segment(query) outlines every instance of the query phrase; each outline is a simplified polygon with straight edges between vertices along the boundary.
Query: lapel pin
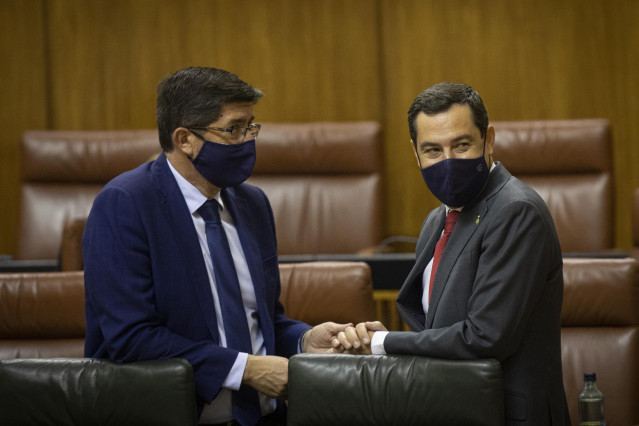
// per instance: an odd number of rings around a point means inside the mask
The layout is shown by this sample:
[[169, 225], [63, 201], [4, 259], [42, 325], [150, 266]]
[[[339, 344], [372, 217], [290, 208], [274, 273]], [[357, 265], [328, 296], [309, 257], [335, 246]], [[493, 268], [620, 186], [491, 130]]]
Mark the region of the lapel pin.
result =
[[479, 224], [480, 219], [480, 215], [478, 215], [476, 219], [476, 224]]

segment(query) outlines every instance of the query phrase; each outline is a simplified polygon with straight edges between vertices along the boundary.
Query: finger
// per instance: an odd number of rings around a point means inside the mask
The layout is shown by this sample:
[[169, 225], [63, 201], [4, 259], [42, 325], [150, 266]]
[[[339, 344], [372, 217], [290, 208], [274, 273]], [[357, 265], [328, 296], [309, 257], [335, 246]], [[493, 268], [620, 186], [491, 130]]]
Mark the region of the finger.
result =
[[343, 347], [347, 350], [351, 349], [352, 348], [352, 344], [351, 343], [347, 337], [344, 331], [337, 333], [338, 340]]
[[323, 324], [325, 326], [326, 330], [330, 332], [332, 334], [336, 334], [340, 332], [345, 330], [348, 327], [352, 327], [353, 323], [342, 324], [331, 322], [327, 322]]
[[345, 352], [345, 348], [341, 345], [337, 346], [339, 347], [334, 347], [327, 350], [328, 353], [335, 353], [340, 354]]
[[387, 331], [386, 327], [379, 321], [369, 321], [365, 323], [368, 330], [377, 331]]
[[358, 323], [356, 327], [356, 331], [359, 338], [364, 345], [366, 345], [370, 344], [370, 341], [368, 329], [366, 323]]
[[361, 347], [362, 343], [358, 334], [357, 330], [353, 327], [348, 327], [344, 332], [346, 336], [346, 337], [355, 349], [357, 349]]

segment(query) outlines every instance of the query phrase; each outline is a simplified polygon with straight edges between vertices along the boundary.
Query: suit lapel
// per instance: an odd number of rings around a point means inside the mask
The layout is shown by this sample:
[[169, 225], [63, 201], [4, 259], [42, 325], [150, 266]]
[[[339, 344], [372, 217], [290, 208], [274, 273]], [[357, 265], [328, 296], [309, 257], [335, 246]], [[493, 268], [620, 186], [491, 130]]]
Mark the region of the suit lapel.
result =
[[197, 295], [198, 302], [213, 340], [219, 343], [219, 335], [212, 293], [208, 276], [197, 234], [184, 198], [168, 166], [166, 156], [162, 153], [152, 166], [154, 181], [163, 199], [162, 208], [169, 224], [167, 231], [172, 233], [186, 270], [190, 278], [189, 283]]
[[231, 215], [235, 224], [253, 284], [257, 302], [260, 327], [262, 331], [268, 354], [274, 353], [274, 330], [272, 326], [273, 321], [269, 317], [269, 312], [266, 301], [266, 282], [261, 254], [256, 236], [259, 235], [259, 229], [254, 229], [255, 225], [251, 219], [251, 215], [246, 200], [237, 195], [233, 188], [228, 188], [222, 191], [223, 200]]

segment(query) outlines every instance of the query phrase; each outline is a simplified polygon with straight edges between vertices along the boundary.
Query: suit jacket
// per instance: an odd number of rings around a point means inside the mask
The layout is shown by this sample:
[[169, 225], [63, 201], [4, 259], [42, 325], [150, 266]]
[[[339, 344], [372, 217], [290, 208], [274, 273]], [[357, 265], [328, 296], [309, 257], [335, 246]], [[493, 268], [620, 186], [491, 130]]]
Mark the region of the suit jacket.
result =
[[[210, 402], [218, 393], [237, 356], [237, 351], [219, 346], [214, 303], [201, 248], [185, 200], [168, 166], [166, 157], [162, 154], [158, 159], [116, 177], [97, 196], [88, 219], [83, 240], [87, 324], [85, 356], [123, 362], [174, 357], [186, 359], [193, 367], [197, 394], [204, 402]], [[262, 190], [247, 184], [222, 190], [222, 197], [234, 220], [254, 285], [258, 305], [259, 321], [268, 354], [289, 357], [297, 352], [299, 338], [310, 326], [287, 318], [279, 301], [280, 283], [274, 222], [269, 202]]]
[[401, 316], [413, 332], [390, 332], [384, 342], [386, 353], [410, 354], [449, 359], [495, 358], [501, 362], [504, 380], [507, 425], [569, 425], [569, 418], [562, 378], [560, 335], [560, 317], [563, 293], [562, 255], [552, 218], [543, 200], [533, 190], [511, 175], [502, 164], [497, 163], [484, 189], [461, 213], [443, 253], [433, 285], [428, 315], [424, 315], [422, 304], [422, 275], [433, 254], [445, 222], [445, 206], [441, 206], [430, 213], [423, 224], [416, 251], [416, 263], [399, 292], [397, 304]]

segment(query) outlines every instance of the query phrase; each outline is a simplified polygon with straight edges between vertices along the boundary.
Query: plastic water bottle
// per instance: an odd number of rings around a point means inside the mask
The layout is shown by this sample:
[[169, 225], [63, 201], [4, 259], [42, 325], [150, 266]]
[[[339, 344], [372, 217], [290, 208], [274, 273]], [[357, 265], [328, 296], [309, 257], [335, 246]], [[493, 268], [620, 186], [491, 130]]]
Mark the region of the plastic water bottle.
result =
[[596, 376], [595, 372], [590, 374], [584, 374], [584, 387], [578, 398], [579, 424], [581, 426], [604, 426], [606, 425], [604, 413], [604, 398], [602, 393], [598, 388], [596, 384]]

